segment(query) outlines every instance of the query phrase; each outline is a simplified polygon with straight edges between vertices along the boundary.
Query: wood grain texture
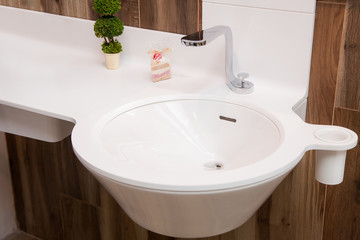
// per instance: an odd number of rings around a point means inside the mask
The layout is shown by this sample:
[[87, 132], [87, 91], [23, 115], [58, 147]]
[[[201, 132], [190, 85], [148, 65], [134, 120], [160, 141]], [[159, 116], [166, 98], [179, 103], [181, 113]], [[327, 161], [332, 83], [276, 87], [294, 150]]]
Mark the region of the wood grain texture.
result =
[[59, 192], [58, 177], [59, 172], [57, 171], [56, 164], [53, 160], [53, 156], [46, 154], [54, 151], [55, 144], [44, 143], [39, 141], [22, 138], [7, 134], [6, 137], [8, 144], [8, 150], [13, 184], [14, 198], [19, 228], [28, 233], [46, 239], [61, 240], [61, 221], [57, 206], [59, 202], [57, 194]]
[[42, 5], [41, 0], [19, 0], [19, 5], [18, 7], [22, 6], [20, 7], [22, 8], [32, 10], [38, 11], [42, 11]]
[[346, 24], [344, 36], [344, 41], [343, 48], [341, 54], [341, 64], [339, 74], [338, 86], [337, 91], [336, 106], [360, 111], [360, 42], [360, 33], [359, 29], [360, 23], [360, 0], [348, 0], [346, 7], [346, 13], [345, 22]]
[[56, 156], [56, 159], [53, 159], [54, 163], [56, 163], [59, 174], [58, 175], [59, 179], [58, 180], [59, 190], [61, 193], [79, 200], [81, 200], [95, 206], [100, 206], [99, 184], [93, 176], [78, 160], [74, 154], [72, 150], [72, 145], [69, 137], [64, 140], [58, 143], [56, 143], [56, 147], [54, 149], [55, 153], [49, 153], [49, 155]]
[[0, 0], [0, 5], [14, 7], [19, 7], [20, 5], [20, 0]]
[[75, 199], [65, 195], [60, 195], [60, 207], [59, 211], [61, 216], [62, 230], [62, 238], [60, 239], [73, 240], [85, 239], [88, 240], [100, 240], [100, 232], [98, 212], [98, 208], [77, 199]]
[[[86, 19], [87, 17], [87, 9], [88, 1], [86, 0], [59, 0], [59, 3], [60, 15], [68, 16], [73, 17], [81, 18]], [[52, 5], [48, 3], [47, 6]], [[46, 0], [48, 1], [50, 0]]]
[[124, 239], [135, 240], [148, 240], [148, 231], [135, 223], [129, 218], [112, 197], [105, 189], [101, 187], [100, 192], [101, 202], [100, 213], [101, 239], [104, 240], [110, 239], [126, 240]]
[[[341, 239], [352, 240], [356, 240], [360, 239], [360, 158], [360, 147], [358, 142], [357, 147], [347, 152], [344, 181], [340, 185], [328, 186], [326, 204], [324, 227], [324, 240], [337, 240]], [[352, 129], [360, 136], [360, 111], [355, 111], [347, 109], [336, 108], [334, 116], [334, 124], [346, 127]]]
[[140, 16], [139, 18], [140, 10], [139, 1], [137, 0], [122, 0], [121, 3], [122, 8], [117, 16], [123, 21], [125, 25], [130, 26], [136, 27], [140, 27]]
[[[93, 0], [0, 0], [0, 5], [15, 7], [49, 13], [92, 20], [96, 20], [98, 17], [97, 13], [93, 9]], [[139, 0], [121, 0], [122, 8], [118, 14], [116, 14], [124, 23], [125, 25], [129, 26], [140, 27], [139, 18]]]
[[17, 217], [19, 221], [19, 227], [26, 232], [43, 239], [62, 240], [80, 239], [109, 240], [113, 239], [126, 240], [148, 240], [148, 231], [134, 223], [123, 211], [106, 190], [100, 186], [90, 173], [83, 166], [77, 159], [72, 150], [70, 137], [58, 143], [48, 143], [13, 135], [6, 134], [12, 175]]
[[308, 106], [309, 112], [311, 115], [309, 122], [317, 124], [331, 124], [335, 97], [335, 90], [336, 86], [339, 60], [339, 53], [341, 46], [341, 39], [343, 26], [344, 12], [344, 6], [340, 5], [317, 3], [313, 47], [309, 89]]
[[279, 186], [274, 192], [271, 197], [262, 207], [258, 212], [259, 218], [259, 228], [257, 240], [280, 240], [299, 239], [316, 240], [321, 239], [322, 229], [322, 219], [325, 190], [324, 186], [315, 181], [314, 176], [314, 153], [308, 152], [298, 165]]
[[334, 4], [345, 4], [347, 0], [317, 0], [317, 3], [321, 3]]
[[140, 0], [140, 27], [149, 29], [153, 29], [170, 32], [186, 34], [192, 33], [198, 31], [199, 25], [198, 15], [199, 13], [199, 7], [200, 5], [198, 0]]

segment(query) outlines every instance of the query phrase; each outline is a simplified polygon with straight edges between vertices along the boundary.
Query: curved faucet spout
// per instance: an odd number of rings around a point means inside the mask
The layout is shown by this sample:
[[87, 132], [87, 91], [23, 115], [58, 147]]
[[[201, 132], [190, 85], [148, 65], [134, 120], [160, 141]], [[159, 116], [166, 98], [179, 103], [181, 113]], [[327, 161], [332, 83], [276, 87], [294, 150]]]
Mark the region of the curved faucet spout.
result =
[[248, 74], [240, 73], [237, 78], [233, 72], [233, 40], [231, 28], [227, 26], [218, 25], [183, 37], [181, 40], [182, 44], [186, 46], [203, 46], [211, 42], [219, 36], [224, 35], [225, 37], [225, 60], [226, 82], [229, 88], [233, 91], [237, 93], [249, 93], [253, 91], [253, 84], [245, 80]]

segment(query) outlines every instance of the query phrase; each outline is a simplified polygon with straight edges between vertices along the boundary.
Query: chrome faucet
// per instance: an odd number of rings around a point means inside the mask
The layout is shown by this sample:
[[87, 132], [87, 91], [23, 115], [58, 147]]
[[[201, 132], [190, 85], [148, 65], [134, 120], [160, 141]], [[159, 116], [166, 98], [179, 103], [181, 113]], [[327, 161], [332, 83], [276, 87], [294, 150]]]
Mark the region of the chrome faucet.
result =
[[247, 73], [239, 73], [236, 78], [233, 72], [233, 41], [231, 28], [227, 26], [223, 26], [219, 25], [185, 36], [181, 40], [182, 44], [186, 46], [203, 46], [209, 43], [224, 33], [225, 39], [225, 60], [226, 82], [227, 86], [233, 91], [237, 93], [251, 93], [253, 90], [253, 83], [246, 80], [250, 75]]

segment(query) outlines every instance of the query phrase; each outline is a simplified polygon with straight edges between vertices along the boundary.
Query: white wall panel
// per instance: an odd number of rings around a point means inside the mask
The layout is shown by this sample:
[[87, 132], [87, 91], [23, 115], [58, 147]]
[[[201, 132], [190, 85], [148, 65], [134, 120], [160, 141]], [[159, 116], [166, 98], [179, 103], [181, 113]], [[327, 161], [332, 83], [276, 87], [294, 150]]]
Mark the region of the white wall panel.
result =
[[315, 11], [315, 7], [316, 1], [314, 0], [203, 0], [203, 2], [213, 3], [217, 3], [242, 6], [251, 7], [270, 9], [275, 9], [279, 10], [292, 11], [301, 12], [314, 13]]

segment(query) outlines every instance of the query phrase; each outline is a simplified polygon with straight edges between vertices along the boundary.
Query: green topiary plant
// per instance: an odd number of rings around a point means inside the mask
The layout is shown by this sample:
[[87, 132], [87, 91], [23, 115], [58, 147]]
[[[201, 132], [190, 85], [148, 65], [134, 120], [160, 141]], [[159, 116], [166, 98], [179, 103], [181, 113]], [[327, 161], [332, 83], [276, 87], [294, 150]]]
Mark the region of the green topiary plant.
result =
[[113, 15], [117, 13], [121, 9], [121, 5], [120, 0], [94, 0], [94, 9], [101, 17], [95, 22], [94, 26], [94, 30], [96, 37], [100, 38], [104, 38], [104, 41], [102, 45], [102, 52], [111, 54], [114, 53], [118, 53], [122, 51], [121, 43], [117, 41], [117, 40], [113, 38], [122, 34], [124, 29], [124, 24], [120, 19]]
[[102, 45], [102, 51], [105, 53], [118, 53], [122, 51], [122, 47], [121, 43], [116, 40], [113, 40], [115, 41], [109, 43], [105, 42]]
[[94, 3], [94, 10], [99, 14], [106, 16], [108, 16], [116, 14], [121, 8], [121, 4], [119, 0], [95, 0]]

